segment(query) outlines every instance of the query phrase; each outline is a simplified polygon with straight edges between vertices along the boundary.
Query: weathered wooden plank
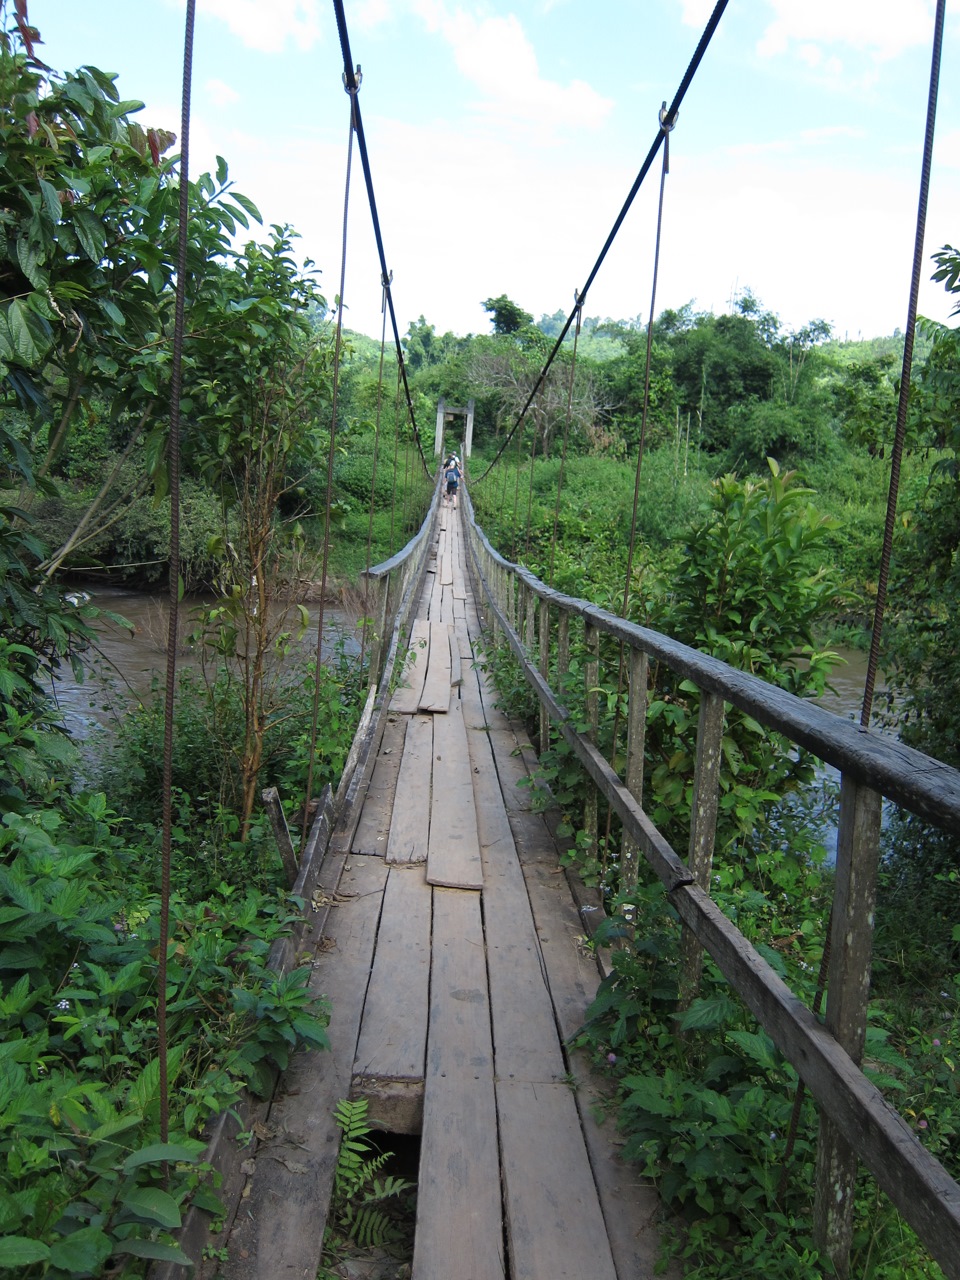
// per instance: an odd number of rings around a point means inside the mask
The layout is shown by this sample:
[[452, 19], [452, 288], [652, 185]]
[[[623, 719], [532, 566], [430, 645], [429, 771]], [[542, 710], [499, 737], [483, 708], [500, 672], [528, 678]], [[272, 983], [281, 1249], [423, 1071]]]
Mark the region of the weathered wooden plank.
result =
[[544, 1084], [498, 1078], [496, 1087], [511, 1280], [618, 1280], [573, 1094], [567, 1084]]
[[451, 624], [448, 628], [448, 640], [450, 652], [451, 687], [457, 689], [462, 683], [462, 663], [458, 641], [455, 632], [455, 624]]
[[529, 775], [521, 754], [515, 733], [509, 728], [491, 728], [490, 739], [507, 811], [531, 811], [535, 805], [533, 789], [528, 785]]
[[360, 854], [384, 856], [386, 851], [397, 781], [401, 763], [407, 722], [406, 717], [390, 714], [385, 725], [380, 747], [362, 806], [352, 845], [352, 852]]
[[428, 1043], [413, 1280], [505, 1280], [505, 1269], [492, 1050], [479, 894], [439, 889], [434, 891], [433, 953]]
[[497, 1077], [549, 1081], [563, 1080], [566, 1070], [530, 907], [496, 773], [487, 734], [477, 729], [468, 734], [479, 834], [483, 855], [483, 904]]
[[338, 887], [347, 898], [332, 911], [329, 934], [334, 948], [320, 956], [310, 987], [330, 1000], [330, 1053], [304, 1052], [295, 1055], [283, 1079], [283, 1092], [275, 1101], [269, 1116], [270, 1136], [261, 1141], [254, 1158], [254, 1169], [229, 1239], [229, 1261], [220, 1265], [226, 1280], [295, 1280], [316, 1276], [321, 1254], [324, 1224], [338, 1148], [338, 1133], [332, 1115], [338, 1099], [347, 1096], [356, 1048], [362, 998], [372, 958], [386, 868], [380, 859], [350, 858]]
[[479, 727], [509, 730], [509, 723], [496, 706], [493, 692], [482, 669], [475, 663], [472, 645], [463, 622], [459, 621], [455, 626], [455, 633], [461, 656], [461, 669], [463, 676], [461, 695], [466, 723], [470, 728]]
[[443, 588], [438, 571], [433, 580], [429, 600], [428, 613], [429, 619], [434, 622], [438, 622], [442, 621], [442, 610]]
[[[614, 1092], [614, 1081], [592, 1072], [588, 1054], [579, 1050], [567, 1050], [568, 1073], [576, 1083], [576, 1101], [594, 1179], [600, 1198], [610, 1247], [620, 1280], [647, 1280], [654, 1276], [659, 1253], [658, 1221], [663, 1207], [654, 1189], [640, 1180], [636, 1166], [626, 1165], [618, 1156], [619, 1140], [610, 1119], [604, 1124], [597, 1119]], [[596, 955], [579, 945], [584, 933], [577, 908], [557, 859], [555, 847], [552, 863], [537, 860], [522, 867], [546, 973], [549, 992], [562, 1039], [567, 1043], [578, 1033], [601, 979]], [[511, 825], [532, 815], [512, 815]]]
[[393, 1132], [419, 1132], [422, 1115], [422, 1086], [425, 1062], [430, 964], [432, 891], [426, 881], [423, 867], [391, 867], [385, 890], [373, 968], [368, 986], [354, 1068], [352, 1096], [369, 1098], [371, 1122]]
[[496, 1070], [498, 1079], [556, 1082], [565, 1079], [566, 1070], [550, 994], [546, 985], [539, 945], [523, 878], [514, 849], [498, 844], [484, 850], [484, 888], [483, 895]]
[[542, 813], [528, 811], [510, 813], [509, 819], [521, 865], [543, 861], [551, 865], [557, 863], [558, 847]]
[[[459, 701], [452, 701], [447, 716], [434, 718], [433, 778], [427, 877], [431, 884], [463, 888], [478, 889], [483, 883], [476, 810], [463, 715]], [[424, 806], [424, 793], [420, 792], [420, 804]]]
[[449, 708], [451, 684], [451, 669], [449, 625], [431, 620], [429, 624], [430, 632], [429, 658], [423, 687], [420, 698], [419, 710], [423, 712], [446, 713]]
[[636, 1165], [625, 1163], [618, 1154], [623, 1142], [612, 1128], [611, 1104], [615, 1089], [614, 1082], [597, 1076], [591, 1069], [588, 1055], [582, 1050], [573, 1050], [568, 1067], [576, 1089], [576, 1101], [595, 1184], [599, 1195], [609, 1244], [619, 1280], [681, 1280], [681, 1268], [677, 1261], [671, 1261], [665, 1270], [661, 1269], [660, 1224], [663, 1218], [663, 1205], [654, 1188], [643, 1180]]
[[587, 1009], [595, 996], [601, 978], [595, 955], [584, 946], [585, 931], [565, 877], [554, 852], [554, 863], [538, 862], [523, 865], [522, 872], [536, 930], [556, 1020], [562, 1041], [570, 1040], [582, 1027]]
[[262, 790], [261, 798], [270, 820], [289, 887], [295, 884], [299, 871], [298, 863], [277, 787], [269, 787]]
[[418, 710], [423, 685], [427, 670], [429, 653], [429, 625], [425, 618], [418, 617], [412, 624], [402, 680], [391, 701], [390, 710], [412, 714]]
[[453, 550], [452, 562], [453, 568], [453, 590], [455, 599], [466, 600], [468, 595], [465, 577], [465, 550], [462, 539], [459, 514], [454, 525], [452, 542]]
[[430, 806], [429, 802], [432, 766], [434, 717], [417, 715], [409, 718], [406, 733], [387, 845], [386, 858], [388, 863], [422, 862], [426, 859], [429, 847]]

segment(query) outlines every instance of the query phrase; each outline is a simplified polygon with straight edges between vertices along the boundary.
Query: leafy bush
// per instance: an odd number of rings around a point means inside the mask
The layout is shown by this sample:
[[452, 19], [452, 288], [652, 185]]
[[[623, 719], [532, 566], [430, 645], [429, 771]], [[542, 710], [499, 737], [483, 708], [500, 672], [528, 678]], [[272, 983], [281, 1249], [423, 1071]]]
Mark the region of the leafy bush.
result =
[[[64, 566], [104, 567], [114, 578], [143, 585], [165, 581], [169, 571], [170, 519], [169, 503], [158, 503], [150, 492], [128, 498], [120, 514], [101, 530], [95, 525]], [[223, 529], [224, 515], [212, 491], [194, 478], [183, 477], [181, 492], [181, 526], [180, 541], [181, 569], [186, 590], [200, 590], [216, 579], [219, 563], [211, 551]], [[85, 488], [63, 484], [60, 490], [36, 503], [34, 510], [51, 545], [64, 543], [85, 514], [94, 494], [104, 479], [102, 470]], [[125, 464], [116, 486], [118, 494], [135, 485], [143, 478], [143, 459]]]
[[[262, 816], [255, 819], [244, 840], [240, 828], [240, 784], [237, 745], [244, 737], [239, 685], [225, 666], [209, 682], [196, 670], [181, 670], [175, 701], [176, 728], [173, 758], [173, 884], [193, 902], [202, 898], [223, 880], [234, 885], [252, 884], [266, 890], [279, 884], [283, 870], [270, 828]], [[260, 772], [261, 786], [276, 785], [287, 802], [298, 806], [305, 791], [311, 744], [315, 747], [313, 775], [314, 791], [339, 781], [359, 714], [361, 674], [343, 639], [320, 670], [316, 741], [311, 733], [315, 662], [311, 659], [299, 671], [283, 677], [274, 702]], [[157, 684], [150, 699], [131, 710], [118, 725], [114, 744], [99, 760], [98, 781], [126, 822], [133, 823], [143, 844], [143, 872], [154, 884], [160, 846], [164, 709], [162, 691]]]
[[[159, 905], [154, 895], [131, 896], [126, 873], [138, 856], [111, 833], [114, 817], [101, 794], [72, 801], [65, 811], [38, 810], [27, 816], [8, 813], [0, 826], [0, 887], [6, 904], [0, 916], [0, 1266], [17, 1266], [18, 1274], [79, 1276], [97, 1272], [111, 1255], [184, 1260], [174, 1246], [156, 1236], [179, 1225], [182, 1206], [190, 1199], [212, 1209], [218, 1204], [201, 1182], [199, 1134], [210, 1117], [234, 1103], [244, 1085], [262, 1093], [270, 1081], [270, 1064], [283, 1068], [297, 1045], [325, 1048], [324, 1009], [307, 991], [308, 970], [298, 969], [280, 978], [265, 968], [270, 945], [289, 928], [295, 907], [280, 896], [222, 889], [207, 902], [190, 908], [176, 897], [171, 904], [168, 977], [168, 1058], [174, 1108], [170, 1145], [159, 1146], [159, 1067], [157, 1055], [156, 986]], [[162, 1164], [169, 1166], [169, 1182], [162, 1186]]]

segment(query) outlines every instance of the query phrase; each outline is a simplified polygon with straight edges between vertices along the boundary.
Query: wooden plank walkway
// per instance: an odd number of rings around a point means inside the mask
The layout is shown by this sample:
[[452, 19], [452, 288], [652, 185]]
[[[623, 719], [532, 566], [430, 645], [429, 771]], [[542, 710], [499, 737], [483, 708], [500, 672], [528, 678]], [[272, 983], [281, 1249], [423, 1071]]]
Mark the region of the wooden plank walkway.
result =
[[413, 1280], [642, 1280], [653, 1275], [658, 1246], [656, 1197], [618, 1157], [614, 1124], [597, 1120], [605, 1085], [592, 1077], [583, 1055], [566, 1048], [599, 984], [595, 958], [581, 948], [582, 925], [546, 825], [531, 809], [529, 790], [519, 785], [533, 756], [528, 742], [500, 712], [479, 660], [480, 620], [468, 583], [458, 510], [442, 509], [435, 558], [428, 568], [403, 681], [393, 696], [379, 751], [354, 812], [342, 820], [328, 851], [324, 880], [331, 909], [310, 982], [331, 1000], [330, 1053], [299, 1054], [284, 1078], [248, 1172], [248, 1183], [216, 1274], [235, 1280], [315, 1280], [336, 1153], [332, 1111], [342, 1097], [367, 1097], [372, 1121], [388, 1131], [422, 1135]]

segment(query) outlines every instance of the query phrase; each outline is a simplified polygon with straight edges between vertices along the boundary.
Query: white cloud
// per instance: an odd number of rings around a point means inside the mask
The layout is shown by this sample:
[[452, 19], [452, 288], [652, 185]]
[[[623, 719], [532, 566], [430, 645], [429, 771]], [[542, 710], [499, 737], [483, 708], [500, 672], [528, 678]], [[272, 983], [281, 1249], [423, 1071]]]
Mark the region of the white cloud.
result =
[[947, 168], [960, 170], [960, 129], [956, 129], [936, 137], [934, 156], [936, 164]]
[[451, 47], [457, 67], [464, 77], [480, 91], [482, 98], [478, 106], [485, 114], [509, 116], [517, 122], [545, 125], [579, 125], [589, 128], [597, 128], [610, 113], [614, 103], [583, 81], [574, 80], [565, 86], [542, 77], [535, 51], [516, 15], [480, 17], [461, 8], [451, 12], [441, 0], [417, 0], [415, 8], [429, 30], [439, 32]]
[[229, 85], [216, 78], [207, 80], [205, 88], [212, 101], [218, 106], [228, 106], [240, 100], [240, 94]]
[[715, 6], [714, 0], [681, 0], [682, 22], [686, 25], [701, 28], [705, 27], [707, 21]]
[[800, 56], [811, 66], [814, 48], [822, 58], [822, 46], [844, 45], [883, 61], [894, 57], [917, 45], [930, 45], [933, 28], [933, 6], [930, 0], [839, 0], [768, 0], [776, 16], [765, 30], [757, 46], [760, 57], [772, 57], [785, 53], [793, 42], [801, 42]]
[[[735, 163], [718, 156], [714, 165], [678, 160], [671, 181], [669, 233], [665, 235], [661, 273], [661, 307], [695, 295], [703, 308], [724, 309], [733, 287], [732, 272], [740, 272], [739, 287], [749, 286], [762, 301], [780, 313], [786, 325], [799, 326], [820, 315], [836, 326], [839, 336], [874, 336], [902, 328], [906, 317], [916, 210], [916, 179], [820, 162], [768, 165], [760, 172], [751, 162]], [[931, 193], [926, 240], [928, 247], [921, 287], [920, 312], [945, 321], [948, 309], [942, 287], [930, 283], [929, 253], [948, 238], [960, 189], [955, 178]], [[688, 244], [697, 244], [696, 256], [683, 251]]]
[[349, 24], [363, 30], [369, 30], [386, 22], [392, 16], [388, 0], [360, 0], [351, 9]]
[[271, 0], [270, 5], [264, 5], [261, 0], [198, 0], [201, 11], [226, 23], [230, 30], [249, 47], [269, 53], [281, 53], [289, 40], [304, 50], [311, 48], [321, 36], [320, 0]]
[[836, 138], [842, 138], [859, 139], [865, 137], [865, 132], [862, 128], [846, 125], [833, 125], [801, 130], [799, 137], [805, 142], [816, 142], [825, 141]]

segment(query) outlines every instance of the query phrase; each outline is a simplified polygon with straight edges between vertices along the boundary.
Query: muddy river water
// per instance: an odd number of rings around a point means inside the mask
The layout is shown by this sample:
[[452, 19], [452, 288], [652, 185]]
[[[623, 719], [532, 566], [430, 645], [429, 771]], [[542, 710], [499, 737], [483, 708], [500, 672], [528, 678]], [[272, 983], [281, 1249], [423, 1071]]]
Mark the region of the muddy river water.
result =
[[[166, 666], [165, 650], [168, 625], [168, 605], [165, 599], [144, 592], [98, 586], [73, 588], [89, 595], [91, 604], [121, 616], [130, 626], [122, 628], [102, 616], [95, 623], [99, 638], [95, 649], [88, 654], [90, 666], [82, 683], [75, 681], [67, 667], [53, 692], [72, 737], [87, 740], [96, 735], [97, 727], [107, 728], [129, 706], [149, 693], [154, 682], [164, 677]], [[327, 605], [324, 611], [323, 655], [329, 659], [342, 636], [348, 652], [357, 652], [358, 638], [352, 619], [339, 609]], [[205, 601], [187, 598], [180, 606], [180, 633], [184, 638], [177, 655], [177, 670], [198, 666], [198, 656], [185, 640], [196, 625], [197, 611]], [[291, 661], [310, 658], [315, 652], [319, 605], [308, 604], [310, 624], [293, 645]], [[293, 610], [284, 625], [295, 633], [299, 631], [299, 620]]]

